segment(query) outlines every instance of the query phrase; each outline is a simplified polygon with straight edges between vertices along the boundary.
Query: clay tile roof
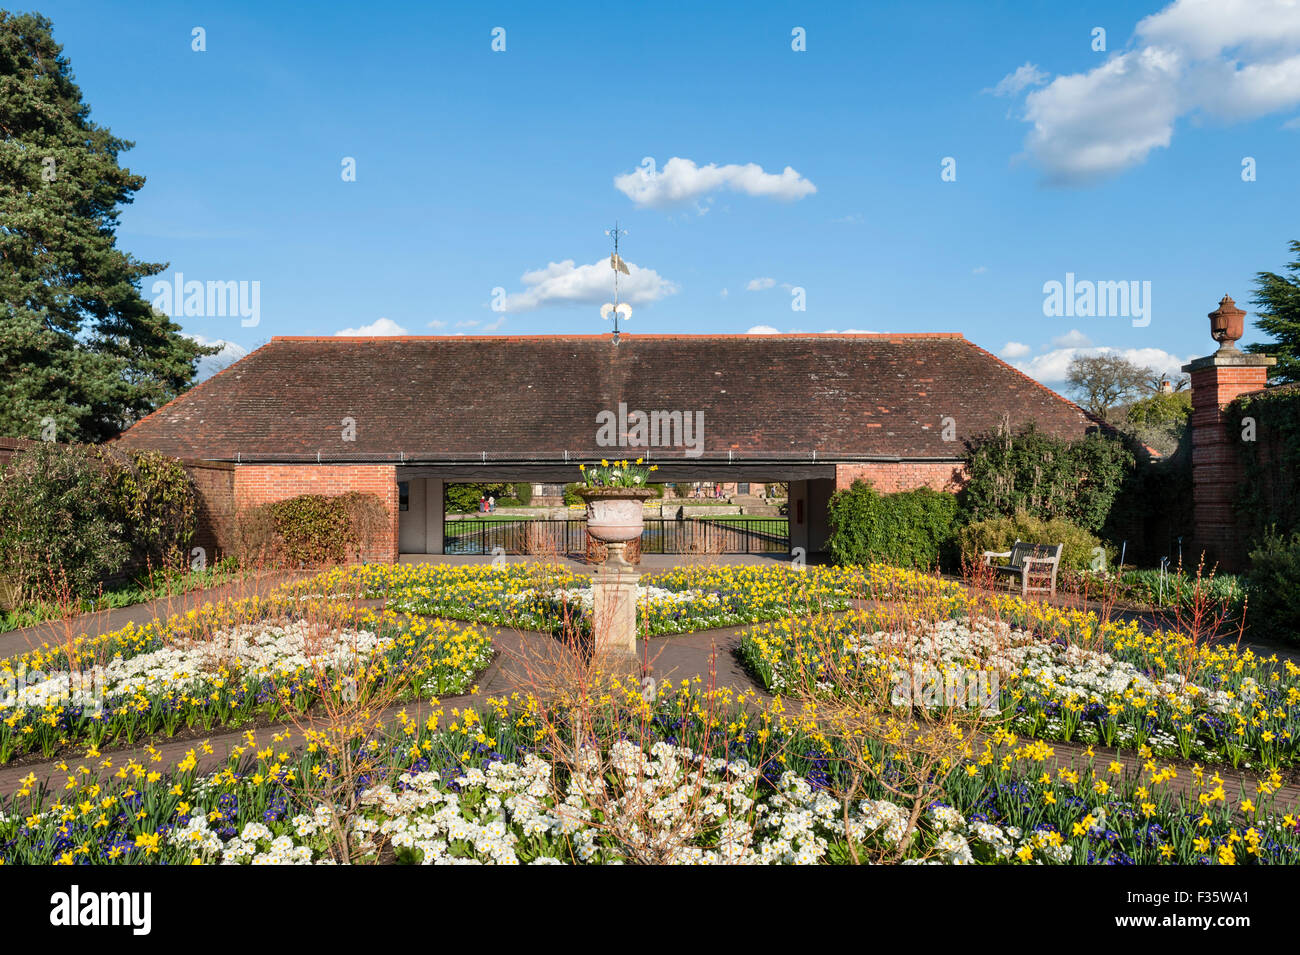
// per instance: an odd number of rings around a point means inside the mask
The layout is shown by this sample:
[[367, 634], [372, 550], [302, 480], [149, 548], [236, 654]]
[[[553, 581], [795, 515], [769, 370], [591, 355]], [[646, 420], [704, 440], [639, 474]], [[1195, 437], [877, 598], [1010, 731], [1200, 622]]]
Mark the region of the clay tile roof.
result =
[[[1005, 414], [1015, 427], [1031, 420], [1049, 434], [1075, 439], [1097, 424], [1084, 411], [957, 334], [841, 335], [623, 335], [616, 345], [611, 336], [306, 338], [280, 336], [137, 423], [119, 440], [180, 457], [220, 460], [288, 460], [321, 455], [322, 460], [564, 460], [585, 460], [622, 453], [597, 446], [597, 413], [608, 410], [704, 412], [703, 460], [789, 460], [954, 459], [962, 456], [962, 440], [995, 428]], [[689, 458], [681, 447], [652, 448], [654, 459]], [[345, 417], [356, 420], [355, 442], [342, 441]], [[943, 418], [953, 418], [957, 441], [943, 441]]]

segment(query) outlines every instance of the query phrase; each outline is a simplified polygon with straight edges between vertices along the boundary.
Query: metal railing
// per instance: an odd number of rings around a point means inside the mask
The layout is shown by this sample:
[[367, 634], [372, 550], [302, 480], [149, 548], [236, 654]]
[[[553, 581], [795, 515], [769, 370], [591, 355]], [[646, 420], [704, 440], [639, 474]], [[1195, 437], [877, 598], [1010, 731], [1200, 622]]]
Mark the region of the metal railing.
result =
[[[790, 549], [787, 518], [752, 518], [727, 516], [719, 519], [688, 519], [647, 518], [640, 542], [642, 553], [653, 554], [788, 554]], [[446, 522], [444, 530], [444, 552], [448, 554], [471, 554], [580, 555], [587, 553], [588, 541], [585, 519], [550, 519], [488, 520], [468, 518]]]

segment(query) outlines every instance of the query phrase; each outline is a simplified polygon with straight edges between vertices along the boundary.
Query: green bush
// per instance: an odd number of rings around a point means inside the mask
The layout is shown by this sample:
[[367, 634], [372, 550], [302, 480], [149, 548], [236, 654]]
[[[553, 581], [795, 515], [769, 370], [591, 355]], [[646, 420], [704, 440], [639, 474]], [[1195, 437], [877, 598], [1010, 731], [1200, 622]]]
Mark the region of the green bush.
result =
[[1249, 600], [1247, 616], [1252, 632], [1279, 639], [1300, 642], [1300, 532], [1295, 532], [1288, 538], [1270, 531], [1250, 553]]
[[1005, 552], [1010, 550], [1016, 540], [1041, 544], [1064, 544], [1060, 567], [1076, 570], [1092, 569], [1100, 553], [1106, 554], [1106, 567], [1113, 563], [1113, 548], [1104, 547], [1100, 539], [1085, 529], [1064, 520], [1041, 520], [1023, 511], [1011, 516], [1000, 516], [987, 520], [974, 522], [961, 528], [957, 536], [963, 562], [970, 564], [981, 563], [983, 551]]
[[147, 450], [120, 452], [102, 447], [94, 449], [103, 463], [110, 480], [115, 514], [122, 521], [131, 550], [133, 563], [158, 568], [177, 568], [186, 563], [190, 543], [197, 528], [197, 496], [192, 482], [180, 460]]
[[828, 509], [831, 532], [827, 547], [836, 562], [842, 564], [861, 564], [880, 561], [903, 567], [930, 568], [951, 558], [958, 504], [953, 495], [926, 489], [882, 495], [866, 482], [858, 480], [851, 487], [833, 494]]
[[316, 566], [360, 559], [362, 552], [388, 527], [389, 513], [377, 495], [351, 492], [335, 496], [308, 494], [255, 506], [238, 515], [236, 526], [236, 544], [242, 563], [299, 566]]
[[447, 484], [445, 491], [446, 509], [448, 513], [473, 513], [478, 511], [480, 499], [492, 496], [498, 499], [498, 505], [506, 492], [508, 485], [502, 483], [488, 483], [484, 484]]
[[572, 505], [585, 503], [584, 499], [578, 495], [578, 491], [586, 485], [579, 483], [571, 483], [565, 485], [564, 489], [563, 500], [565, 505]]
[[976, 440], [968, 449], [967, 462], [969, 480], [961, 495], [968, 520], [976, 523], [1022, 511], [1042, 520], [1066, 520], [1095, 533], [1102, 529], [1127, 472], [1133, 467], [1134, 457], [1121, 440], [1093, 432], [1076, 442], [1066, 442], [1042, 433], [1031, 424], [1014, 435], [1008, 428]]
[[78, 597], [89, 595], [102, 580], [121, 571], [132, 555], [123, 522], [115, 505], [114, 486], [108, 466], [86, 447], [41, 443], [15, 455], [0, 473], [0, 566], [20, 601], [58, 596], [65, 588]]

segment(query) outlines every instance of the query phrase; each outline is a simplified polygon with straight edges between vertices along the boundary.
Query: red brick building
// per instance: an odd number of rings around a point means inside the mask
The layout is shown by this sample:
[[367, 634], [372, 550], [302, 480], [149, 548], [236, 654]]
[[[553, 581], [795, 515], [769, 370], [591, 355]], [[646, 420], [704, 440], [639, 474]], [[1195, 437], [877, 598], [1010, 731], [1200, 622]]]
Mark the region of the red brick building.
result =
[[[825, 541], [825, 505], [834, 491], [864, 477], [885, 492], [924, 486], [953, 490], [961, 484], [965, 442], [1008, 422], [1014, 429], [1031, 421], [1048, 434], [1075, 440], [1098, 423], [1080, 408], [957, 334], [622, 336], [608, 336], [361, 338], [277, 338], [142, 420], [120, 438], [123, 443], [212, 464], [205, 481], [206, 511], [218, 518], [244, 506], [309, 492], [369, 491], [378, 494], [392, 513], [391, 531], [370, 556], [388, 561], [401, 553], [439, 553], [443, 538], [442, 494], [446, 483], [486, 481], [560, 483], [576, 480], [578, 462], [638, 456], [660, 466], [655, 479], [667, 482], [790, 483], [791, 544], [815, 553]], [[204, 529], [220, 549], [224, 530], [214, 525]]]

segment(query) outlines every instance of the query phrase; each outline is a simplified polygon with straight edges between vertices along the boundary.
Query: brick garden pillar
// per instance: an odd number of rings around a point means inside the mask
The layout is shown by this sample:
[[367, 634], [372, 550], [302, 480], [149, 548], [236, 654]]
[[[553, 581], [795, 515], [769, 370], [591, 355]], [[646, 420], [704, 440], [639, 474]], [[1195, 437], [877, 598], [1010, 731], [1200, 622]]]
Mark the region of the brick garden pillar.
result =
[[1217, 352], [1184, 365], [1182, 370], [1190, 375], [1192, 405], [1193, 557], [1205, 554], [1207, 566], [1217, 563], [1222, 570], [1236, 570], [1245, 559], [1237, 530], [1235, 502], [1242, 476], [1238, 435], [1228, 433], [1224, 411], [1238, 396], [1267, 387], [1268, 367], [1277, 363], [1273, 357], [1240, 352], [1234, 343], [1243, 333], [1245, 311], [1238, 309], [1232, 299], [1225, 295], [1218, 309], [1209, 314], [1213, 337], [1221, 344]]

